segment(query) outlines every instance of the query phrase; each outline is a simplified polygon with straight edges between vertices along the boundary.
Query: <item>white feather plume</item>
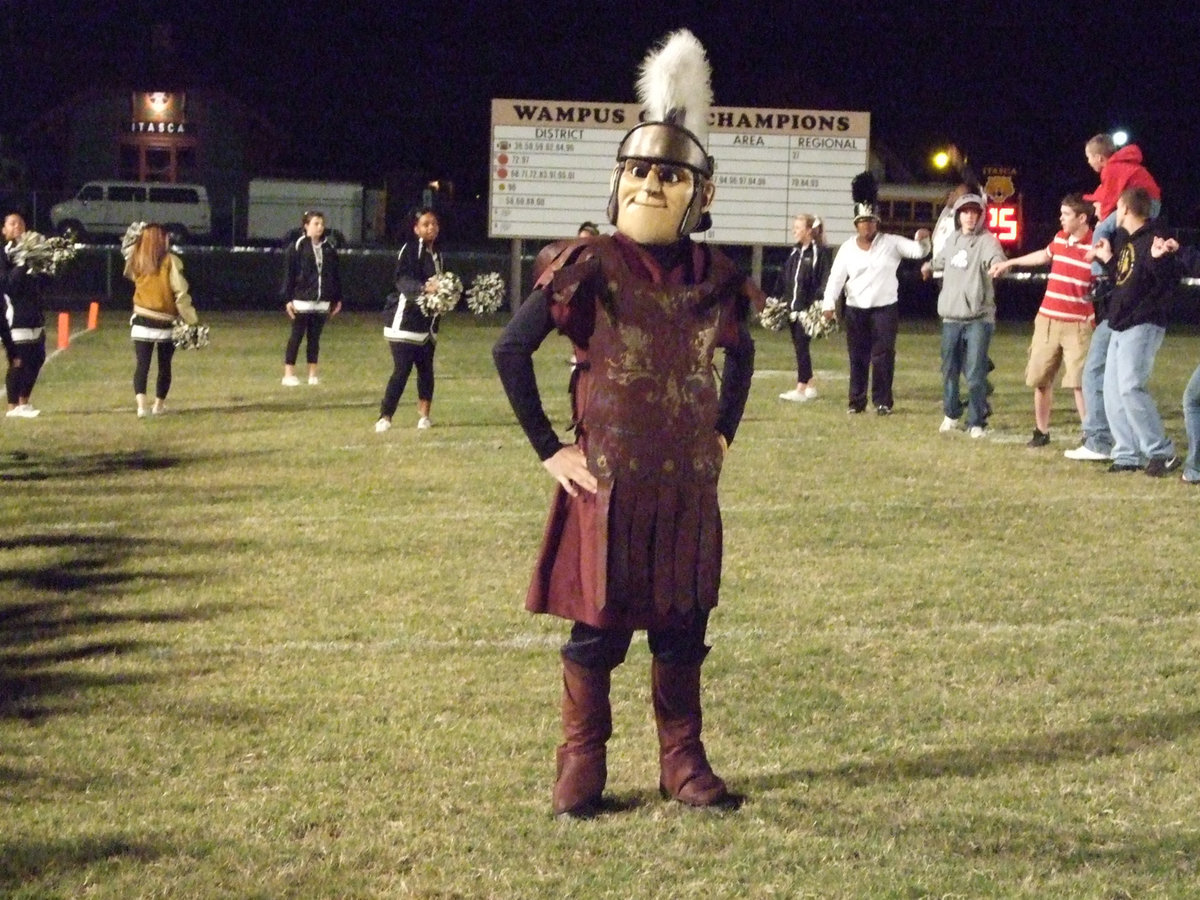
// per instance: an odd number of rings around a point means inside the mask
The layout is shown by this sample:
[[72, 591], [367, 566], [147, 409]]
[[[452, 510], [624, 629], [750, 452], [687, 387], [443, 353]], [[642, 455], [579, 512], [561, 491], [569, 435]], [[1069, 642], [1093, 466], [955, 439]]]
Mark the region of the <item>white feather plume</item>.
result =
[[713, 99], [711, 87], [711, 71], [704, 48], [696, 37], [687, 29], [681, 29], [668, 36], [660, 47], [648, 54], [642, 65], [637, 85], [638, 97], [647, 114], [648, 121], [670, 121], [691, 131], [703, 144], [707, 144], [708, 118]]

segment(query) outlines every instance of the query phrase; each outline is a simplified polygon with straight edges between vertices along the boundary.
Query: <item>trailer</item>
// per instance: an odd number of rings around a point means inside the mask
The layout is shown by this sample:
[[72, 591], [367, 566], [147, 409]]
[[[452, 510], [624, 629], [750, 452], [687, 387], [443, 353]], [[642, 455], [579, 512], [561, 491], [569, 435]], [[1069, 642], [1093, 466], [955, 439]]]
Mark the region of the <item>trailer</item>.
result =
[[279, 243], [300, 230], [304, 212], [319, 211], [323, 213], [327, 232], [336, 234], [340, 242], [352, 245], [362, 244], [364, 236], [364, 187], [354, 183], [264, 179], [251, 179], [248, 190], [247, 223], [247, 241]]

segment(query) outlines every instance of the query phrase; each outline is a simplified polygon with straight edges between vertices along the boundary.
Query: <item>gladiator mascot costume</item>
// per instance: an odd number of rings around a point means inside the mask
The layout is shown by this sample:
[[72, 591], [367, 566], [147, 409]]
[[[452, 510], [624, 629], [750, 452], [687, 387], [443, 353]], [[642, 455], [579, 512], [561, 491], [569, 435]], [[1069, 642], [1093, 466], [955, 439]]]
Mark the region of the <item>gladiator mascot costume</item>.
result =
[[[680, 30], [645, 60], [638, 85], [644, 120], [622, 138], [613, 175], [607, 216], [617, 233], [552, 244], [541, 252], [535, 265], [535, 287], [494, 346], [493, 355], [508, 398], [543, 465], [559, 483], [525, 606], [532, 612], [557, 615], [574, 622], [563, 651], [562, 742], [551, 804], [557, 817], [585, 818], [600, 812], [607, 774], [606, 742], [611, 734], [610, 671], [624, 661], [634, 630], [646, 630], [652, 656], [651, 693], [660, 747], [661, 794], [693, 807], [729, 808], [738, 802], [708, 764], [701, 738], [700, 675], [708, 616], [717, 603], [723, 549], [717, 487], [723, 459], [743, 413], [753, 368], [754, 346], [747, 327], [750, 304], [762, 307], [762, 293], [720, 252], [687, 236], [710, 229], [714, 163], [705, 148], [711, 93], [705, 50], [691, 33]], [[563, 445], [542, 409], [532, 362], [533, 352], [554, 329], [571, 339], [576, 359], [571, 385], [574, 443]], [[725, 352], [719, 385], [713, 362], [717, 347]]]

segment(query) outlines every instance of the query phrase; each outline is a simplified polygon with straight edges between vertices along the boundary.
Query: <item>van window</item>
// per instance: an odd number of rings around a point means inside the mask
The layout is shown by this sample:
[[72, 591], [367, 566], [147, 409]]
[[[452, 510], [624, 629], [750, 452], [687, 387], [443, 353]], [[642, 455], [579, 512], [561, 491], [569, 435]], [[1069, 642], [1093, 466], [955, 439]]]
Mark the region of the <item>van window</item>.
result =
[[171, 187], [150, 187], [149, 192], [149, 200], [153, 203], [172, 203], [195, 204], [200, 203], [197, 193], [194, 189]]
[[103, 187], [99, 185], [94, 185], [88, 184], [78, 193], [78, 199], [82, 201], [95, 201], [102, 200], [104, 195]]
[[145, 202], [145, 189], [141, 187], [110, 185], [108, 191], [108, 199], [112, 202]]

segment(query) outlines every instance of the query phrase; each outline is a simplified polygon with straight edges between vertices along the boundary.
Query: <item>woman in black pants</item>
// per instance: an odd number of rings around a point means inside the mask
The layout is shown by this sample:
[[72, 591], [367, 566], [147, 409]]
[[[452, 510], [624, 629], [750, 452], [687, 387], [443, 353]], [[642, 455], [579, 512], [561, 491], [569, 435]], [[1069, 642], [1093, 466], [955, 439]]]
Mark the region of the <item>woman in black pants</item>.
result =
[[150, 413], [157, 416], [165, 411], [165, 401], [172, 382], [172, 361], [175, 348], [172, 338], [173, 323], [177, 317], [190, 325], [198, 325], [198, 317], [192, 303], [181, 260], [169, 251], [165, 229], [161, 225], [150, 223], [139, 229], [137, 222], [127, 233], [123, 248], [126, 257], [125, 276], [134, 282], [133, 311], [131, 334], [135, 351], [134, 383], [137, 415], [140, 419], [147, 415], [147, 385], [151, 360], [157, 351], [158, 364], [155, 397]]
[[417, 212], [413, 230], [415, 239], [405, 243], [398, 256], [394, 275], [395, 291], [385, 309], [384, 337], [388, 341], [395, 366], [387, 384], [375, 430], [381, 434], [391, 428], [392, 420], [412, 369], [417, 369], [418, 413], [417, 429], [431, 428], [430, 412], [434, 388], [434, 362], [439, 316], [426, 314], [417, 302], [422, 293], [435, 293], [443, 270], [441, 256], [436, 247], [440, 226], [437, 215], [428, 207]]
[[287, 314], [292, 321], [292, 329], [286, 349], [282, 385], [291, 387], [300, 384], [294, 370], [301, 340], [307, 338], [306, 355], [308, 366], [308, 385], [319, 385], [318, 366], [321, 333], [328, 318], [337, 314], [342, 308], [338, 258], [334, 245], [325, 238], [325, 220], [322, 212], [305, 212], [302, 221], [304, 234], [288, 247], [282, 296]]

